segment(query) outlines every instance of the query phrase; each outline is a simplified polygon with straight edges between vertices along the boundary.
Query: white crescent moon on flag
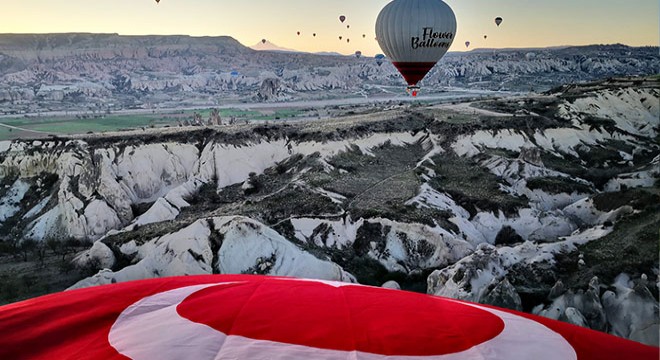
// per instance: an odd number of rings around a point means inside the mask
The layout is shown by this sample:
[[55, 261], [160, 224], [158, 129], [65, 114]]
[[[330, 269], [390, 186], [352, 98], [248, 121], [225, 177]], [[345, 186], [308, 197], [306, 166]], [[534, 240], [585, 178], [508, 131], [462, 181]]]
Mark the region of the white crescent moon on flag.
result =
[[[274, 359], [367, 360], [455, 360], [476, 359], [542, 360], [559, 359], [568, 360], [577, 359], [576, 353], [572, 346], [559, 334], [540, 323], [514, 314], [473, 304], [468, 304], [448, 299], [440, 299], [444, 301], [450, 301], [477, 308], [495, 315], [504, 322], [504, 330], [494, 338], [462, 352], [433, 356], [389, 356], [353, 351], [329, 350], [223, 334], [207, 325], [196, 323], [181, 317], [177, 311], [177, 306], [190, 296], [199, 291], [210, 287], [239, 285], [244, 282], [239, 281], [188, 286], [156, 294], [145, 298], [133, 304], [121, 313], [112, 327], [108, 336], [109, 343], [121, 354], [135, 360], [174, 360], [187, 358], [199, 360], [238, 359], [257, 359], [270, 360]], [[334, 287], [361, 285], [324, 281], [314, 281]], [[284, 281], [301, 281], [296, 279], [278, 279]]]

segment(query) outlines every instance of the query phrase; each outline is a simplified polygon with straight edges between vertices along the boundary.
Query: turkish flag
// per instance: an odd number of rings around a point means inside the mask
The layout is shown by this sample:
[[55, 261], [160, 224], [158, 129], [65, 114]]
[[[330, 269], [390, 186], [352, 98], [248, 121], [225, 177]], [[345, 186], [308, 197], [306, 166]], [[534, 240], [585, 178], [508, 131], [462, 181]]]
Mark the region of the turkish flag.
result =
[[421, 294], [343, 283], [288, 278], [235, 275], [164, 278], [110, 285], [65, 292], [0, 307], [0, 359], [270, 359], [512, 359], [659, 359], [659, 349], [568, 324], [502, 309]]

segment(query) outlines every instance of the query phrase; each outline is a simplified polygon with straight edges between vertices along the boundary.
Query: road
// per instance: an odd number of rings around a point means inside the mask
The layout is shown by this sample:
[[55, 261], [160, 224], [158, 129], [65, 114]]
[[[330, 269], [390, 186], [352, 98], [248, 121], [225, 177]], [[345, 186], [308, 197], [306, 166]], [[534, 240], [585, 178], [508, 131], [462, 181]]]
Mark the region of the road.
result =
[[0, 123], [0, 126], [3, 127], [15, 130], [17, 130], [25, 132], [35, 133], [45, 135], [50, 135], [51, 133], [39, 131], [37, 130], [32, 130], [24, 128], [14, 126], [2, 123]]
[[[352, 105], [379, 104], [391, 102], [407, 102], [450, 101], [481, 97], [508, 96], [513, 93], [482, 90], [456, 89], [445, 92], [423, 95], [416, 97], [412, 97], [401, 94], [399, 95], [372, 97], [362, 97], [331, 99], [323, 100], [303, 100], [287, 102], [257, 103], [235, 103], [219, 105], [208, 105], [207, 108], [251, 110], [256, 109], [309, 108], [307, 107], [320, 108], [333, 106]], [[160, 113], [170, 113], [176, 111], [188, 111], [199, 110], [206, 107], [202, 106], [197, 106], [193, 107], [160, 108], [152, 109], [129, 109], [112, 111], [111, 115], [134, 115]], [[91, 111], [49, 111], [47, 112], [41, 112], [20, 114], [0, 115], [0, 119], [5, 119], [25, 117], [74, 117], [77, 115], [88, 115]]]

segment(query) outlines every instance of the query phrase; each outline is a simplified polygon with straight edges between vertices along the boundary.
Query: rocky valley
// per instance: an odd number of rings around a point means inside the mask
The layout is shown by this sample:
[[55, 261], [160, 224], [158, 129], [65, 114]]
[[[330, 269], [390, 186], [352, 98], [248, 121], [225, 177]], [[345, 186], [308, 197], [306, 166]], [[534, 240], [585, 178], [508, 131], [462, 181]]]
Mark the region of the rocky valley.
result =
[[[355, 108], [331, 119], [305, 122], [171, 128], [82, 136], [0, 142], [0, 294], [9, 302], [53, 291], [156, 277], [202, 274], [261, 274], [306, 277], [392, 287], [507, 307], [573, 323], [657, 346], [660, 321], [658, 317], [660, 189], [660, 84], [657, 77], [635, 77], [557, 86], [547, 92], [462, 103], [417, 102]], [[295, 60], [282, 66], [283, 75], [258, 73], [234, 80], [216, 73], [217, 84], [249, 93], [267, 77], [279, 77], [288, 90], [305, 93], [295, 86], [352, 89], [345, 75], [309, 75], [313, 80], [296, 80], [286, 75]], [[448, 58], [442, 70], [425, 81], [434, 83], [488, 80], [486, 87], [507, 86], [505, 70], [475, 75], [455, 69], [478, 57], [497, 59], [499, 55], [477, 52]], [[21, 66], [30, 61], [51, 62], [60, 43], [34, 43], [43, 52], [3, 51], [4, 77], [19, 73], [32, 80], [34, 69]], [[377, 65], [341, 57], [318, 57], [319, 67], [379, 72]], [[140, 90], [132, 75], [126, 75], [123, 91], [114, 85], [100, 98], [157, 96], [154, 88]], [[135, 57], [120, 69], [131, 69], [131, 61], [149, 67], [141, 57], [155, 56], [151, 49], [131, 52], [109, 48], [100, 61]], [[580, 65], [590, 77], [626, 64], [620, 59]], [[522, 55], [526, 62], [547, 64], [561, 49]], [[80, 50], [77, 59], [98, 59], [99, 53]], [[658, 59], [657, 55], [636, 58], [642, 64], [656, 64]], [[183, 41], [178, 51], [198, 57]], [[236, 56], [263, 56], [242, 49]], [[175, 63], [170, 70], [177, 74], [185, 63]], [[321, 78], [340, 78], [342, 83], [322, 82]], [[576, 66], [576, 60], [566, 60], [566, 69]], [[77, 61], [66, 66], [81, 72]], [[193, 67], [190, 78], [204, 71]], [[199, 88], [211, 89], [206, 79]], [[648, 49], [626, 49], [637, 54]], [[521, 57], [514, 50], [506, 56]]]

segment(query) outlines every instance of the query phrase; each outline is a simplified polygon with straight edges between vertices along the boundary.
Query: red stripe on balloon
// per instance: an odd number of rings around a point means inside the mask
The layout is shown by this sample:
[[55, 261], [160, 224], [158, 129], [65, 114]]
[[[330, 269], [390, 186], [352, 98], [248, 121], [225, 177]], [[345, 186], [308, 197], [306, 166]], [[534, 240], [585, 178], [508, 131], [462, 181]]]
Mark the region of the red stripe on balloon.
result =
[[435, 62], [393, 62], [393, 64], [399, 71], [410, 86], [416, 85], [420, 81], [424, 78], [429, 71], [435, 66]]

